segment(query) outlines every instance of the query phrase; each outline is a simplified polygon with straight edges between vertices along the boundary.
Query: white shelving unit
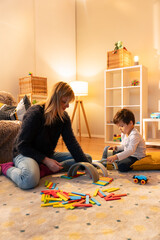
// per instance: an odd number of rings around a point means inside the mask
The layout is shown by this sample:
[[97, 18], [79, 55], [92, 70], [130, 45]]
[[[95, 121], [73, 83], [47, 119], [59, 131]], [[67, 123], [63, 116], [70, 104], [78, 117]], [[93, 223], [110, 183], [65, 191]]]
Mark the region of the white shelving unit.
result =
[[[158, 131], [158, 124], [160, 123], [160, 119], [150, 118], [144, 118], [143, 121], [143, 137], [145, 141], [146, 145], [160, 146], [160, 139], [157, 138], [157, 134], [156, 134]], [[149, 135], [148, 132], [149, 125], [151, 125], [150, 127], [152, 131], [151, 130], [152, 136], [147, 136]]]
[[[143, 131], [143, 118], [147, 118], [148, 96], [148, 88], [147, 83], [148, 81], [147, 70], [144, 66], [140, 65], [135, 66], [105, 70], [104, 74], [105, 104], [104, 102], [105, 110], [105, 142], [111, 143], [115, 143], [113, 139], [114, 134], [120, 134], [118, 127], [114, 125], [112, 121], [114, 116], [119, 109], [125, 108], [129, 109], [134, 113], [136, 122], [135, 126], [142, 135]], [[133, 80], [139, 80], [139, 85], [135, 86], [131, 85]]]

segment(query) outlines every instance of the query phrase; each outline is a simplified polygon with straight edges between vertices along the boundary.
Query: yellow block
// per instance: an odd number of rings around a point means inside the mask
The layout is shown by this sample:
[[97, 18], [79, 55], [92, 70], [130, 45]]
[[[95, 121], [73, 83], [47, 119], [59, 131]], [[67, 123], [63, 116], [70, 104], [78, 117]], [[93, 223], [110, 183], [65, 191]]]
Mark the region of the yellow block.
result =
[[51, 201], [62, 201], [62, 198], [56, 198], [46, 197], [46, 200]]
[[68, 199], [60, 193], [58, 191], [57, 194], [62, 200], [67, 201], [68, 201]]
[[50, 183], [45, 187], [49, 188], [51, 186], [52, 182], [48, 182]]
[[110, 192], [108, 193], [113, 192], [119, 190], [121, 188], [111, 188], [102, 190], [104, 192]]
[[96, 190], [93, 195], [93, 196], [97, 196], [97, 194], [99, 190], [100, 189], [96, 189]]
[[57, 205], [57, 202], [51, 202], [53, 203], [49, 203], [41, 204], [41, 207], [45, 207], [50, 206]]
[[56, 208], [65, 207], [61, 204], [57, 204], [53, 205], [53, 208]]
[[41, 199], [42, 202], [44, 202], [45, 198], [45, 194], [42, 194]]
[[89, 202], [94, 205], [96, 203], [90, 199]]

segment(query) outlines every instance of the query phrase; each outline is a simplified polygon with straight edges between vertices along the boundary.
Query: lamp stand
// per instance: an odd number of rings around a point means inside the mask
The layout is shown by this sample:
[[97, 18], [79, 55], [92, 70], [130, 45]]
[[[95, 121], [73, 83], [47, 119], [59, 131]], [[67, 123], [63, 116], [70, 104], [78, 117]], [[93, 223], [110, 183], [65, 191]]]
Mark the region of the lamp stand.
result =
[[81, 128], [80, 113], [80, 108], [81, 106], [84, 117], [87, 129], [89, 136], [90, 139], [91, 137], [91, 136], [88, 123], [87, 120], [84, 108], [83, 101], [81, 100], [77, 100], [76, 99], [75, 104], [71, 120], [71, 122], [73, 122], [75, 114], [77, 108], [78, 106], [78, 114], [79, 112], [78, 116], [78, 120], [79, 132], [80, 140], [81, 138]]

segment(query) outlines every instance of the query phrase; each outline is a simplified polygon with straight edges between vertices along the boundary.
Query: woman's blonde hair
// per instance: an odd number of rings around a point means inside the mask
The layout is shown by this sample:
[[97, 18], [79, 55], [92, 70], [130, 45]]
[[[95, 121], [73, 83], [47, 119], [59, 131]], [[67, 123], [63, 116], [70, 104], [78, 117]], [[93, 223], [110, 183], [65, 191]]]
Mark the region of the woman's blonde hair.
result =
[[63, 122], [63, 114], [61, 111], [60, 106], [61, 106], [60, 104], [62, 97], [67, 97], [69, 98], [69, 102], [74, 101], [75, 97], [74, 93], [70, 85], [65, 82], [57, 82], [53, 87], [45, 103], [44, 116], [45, 114], [45, 125], [50, 125], [58, 115]]

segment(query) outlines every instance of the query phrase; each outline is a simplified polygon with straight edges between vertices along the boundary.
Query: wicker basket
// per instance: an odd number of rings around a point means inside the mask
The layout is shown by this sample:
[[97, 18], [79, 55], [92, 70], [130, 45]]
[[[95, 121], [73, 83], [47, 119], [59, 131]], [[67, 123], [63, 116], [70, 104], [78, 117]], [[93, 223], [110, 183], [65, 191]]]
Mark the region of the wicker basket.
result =
[[30, 93], [38, 95], [47, 95], [47, 78], [34, 76], [29, 75], [31, 76], [23, 77], [24, 78], [19, 78], [19, 82], [20, 94], [25, 94]]
[[108, 69], [117, 68], [132, 66], [132, 62], [131, 53], [129, 52], [125, 49], [120, 49], [115, 52], [113, 51], [107, 52], [107, 67]]
[[27, 93], [27, 94], [21, 94], [18, 96], [18, 100], [16, 101], [20, 102], [21, 98], [22, 100], [24, 96], [27, 95], [27, 96], [29, 99], [32, 105], [33, 104], [37, 102], [42, 101], [47, 99], [47, 95], [36, 95], [31, 93]]

